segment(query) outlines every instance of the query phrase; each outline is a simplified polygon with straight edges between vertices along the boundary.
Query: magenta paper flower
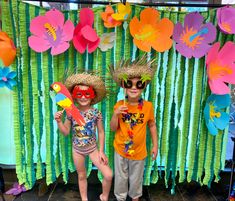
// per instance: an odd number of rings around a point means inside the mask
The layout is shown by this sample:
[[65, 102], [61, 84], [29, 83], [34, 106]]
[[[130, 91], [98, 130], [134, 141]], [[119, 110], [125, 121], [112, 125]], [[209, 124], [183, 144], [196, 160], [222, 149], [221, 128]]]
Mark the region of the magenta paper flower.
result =
[[228, 41], [222, 48], [219, 52], [220, 46], [220, 42], [215, 43], [210, 50], [207, 57], [206, 62], [207, 71], [210, 89], [211, 89], [212, 93], [220, 95], [222, 95], [230, 93], [230, 89], [229, 88], [225, 83], [235, 84], [235, 43]]
[[97, 47], [98, 47], [100, 40], [96, 32], [93, 28], [94, 18], [94, 14], [92, 10], [88, 8], [82, 8], [80, 12], [80, 21], [76, 27], [75, 28], [73, 39], [73, 43], [78, 52], [83, 53], [84, 53], [87, 48], [89, 53], [94, 52]]
[[173, 38], [177, 44], [176, 45], [176, 49], [179, 53], [188, 58], [194, 57], [196, 58], [200, 58], [204, 56], [209, 50], [212, 47], [208, 44], [211, 43], [216, 39], [216, 28], [212, 25], [214, 24], [210, 23], [203, 24], [204, 19], [202, 15], [201, 16], [198, 12], [195, 12], [187, 14], [184, 20], [184, 26], [179, 22], [175, 25], [174, 29]]
[[23, 184], [21, 185], [20, 186], [17, 182], [13, 184], [13, 188], [9, 189], [6, 193], [5, 191], [5, 194], [17, 196], [16, 195], [22, 194], [21, 193], [26, 191], [26, 189]]
[[69, 20], [67, 20], [64, 24], [64, 15], [59, 11], [55, 9], [49, 10], [51, 11], [46, 12], [44, 16], [39, 16], [33, 19], [30, 24], [30, 30], [33, 35], [28, 38], [28, 42], [30, 47], [35, 51], [38, 52], [42, 52], [47, 51], [50, 47], [51, 49], [51, 54], [53, 55], [57, 55], [62, 53], [66, 51], [69, 47], [69, 42], [73, 37], [74, 27], [73, 23]]
[[226, 7], [218, 8], [217, 11], [217, 19], [218, 25], [221, 31], [227, 34], [235, 34], [235, 8], [234, 8], [230, 6], [224, 6]]

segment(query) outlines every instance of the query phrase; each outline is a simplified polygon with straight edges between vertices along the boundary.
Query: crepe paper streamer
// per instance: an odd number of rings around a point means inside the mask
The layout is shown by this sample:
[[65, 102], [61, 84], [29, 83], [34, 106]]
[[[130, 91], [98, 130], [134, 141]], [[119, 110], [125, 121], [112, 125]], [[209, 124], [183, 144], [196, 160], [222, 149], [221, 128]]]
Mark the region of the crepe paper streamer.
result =
[[172, 36], [174, 24], [173, 26], [173, 22], [166, 18], [160, 19], [160, 17], [159, 13], [156, 9], [152, 8], [146, 8], [141, 12], [140, 17], [140, 22], [135, 16], [130, 22], [130, 32], [134, 39], [133, 40], [134, 44], [141, 50], [146, 52], [150, 52], [151, 51], [151, 47], [157, 51], [159, 52], [163, 52], [170, 49], [172, 46], [173, 41], [170, 37]]
[[198, 12], [194, 12], [186, 15], [184, 21], [184, 25], [183, 25], [179, 22], [176, 24], [174, 28], [173, 39], [176, 43], [176, 50], [182, 55], [188, 58], [194, 57], [196, 58], [200, 58], [204, 56], [209, 50], [212, 47], [208, 44], [213, 42], [216, 38], [216, 30], [215, 26], [211, 23], [209, 23], [203, 24], [204, 19], [202, 15], [201, 16]]
[[221, 31], [226, 34], [235, 34], [235, 8], [231, 6], [224, 6], [226, 7], [218, 8], [217, 11], [217, 19], [218, 25]]
[[209, 79], [208, 79], [210, 90], [211, 88], [212, 93], [221, 95], [230, 93], [230, 89], [225, 83], [235, 84], [235, 43], [229, 41], [225, 43], [225, 44], [220, 51], [220, 42], [215, 43], [212, 47], [208, 53], [206, 61], [207, 73]]
[[230, 94], [220, 95], [213, 94], [208, 97], [204, 111], [204, 115], [206, 123], [208, 129], [210, 134], [215, 135], [219, 134], [218, 133], [218, 129], [222, 130], [226, 128], [226, 127], [229, 123], [229, 115], [225, 112], [222, 110], [230, 105]]
[[72, 116], [78, 124], [79, 126], [83, 126], [85, 125], [85, 121], [83, 117], [80, 113], [76, 106], [74, 105], [73, 100], [70, 93], [67, 89], [62, 83], [58, 82], [54, 82], [51, 86], [52, 89], [57, 93], [55, 97], [56, 103], [64, 109], [66, 110], [67, 116]]
[[118, 26], [119, 26], [123, 23], [120, 21], [115, 20], [112, 16], [113, 13], [114, 15], [114, 11], [111, 5], [107, 5], [105, 10], [106, 11], [101, 13], [101, 17], [104, 22], [104, 26], [107, 28], [112, 28]]
[[80, 21], [78, 25], [75, 28], [73, 40], [74, 47], [75, 47], [80, 54], [84, 53], [87, 48], [88, 50], [88, 52], [91, 53], [95, 51], [99, 44], [100, 40], [96, 32], [92, 27], [94, 22], [94, 14], [92, 10], [88, 8], [82, 8], [80, 12]]
[[118, 9], [117, 13], [112, 14], [111, 16], [114, 20], [124, 22], [122, 21], [126, 21], [130, 18], [131, 12], [131, 8], [130, 3], [126, 2], [125, 6], [123, 3], [118, 3], [117, 6], [117, 11]]
[[109, 50], [109, 49], [113, 48], [115, 40], [116, 40], [116, 37], [115, 32], [110, 32], [112, 33], [106, 33], [102, 34], [100, 38], [100, 42], [99, 46], [100, 50], [104, 52], [105, 51]]
[[31, 21], [30, 26], [30, 31], [33, 35], [28, 38], [28, 43], [29, 45], [34, 51], [39, 52], [44, 52], [51, 48], [51, 55], [57, 55], [62, 53], [66, 51], [69, 47], [69, 42], [73, 37], [74, 27], [73, 23], [69, 20], [67, 20], [64, 24], [64, 14], [59, 11], [55, 9], [49, 10], [51, 11], [46, 12], [44, 16], [40, 16], [36, 17]]
[[8, 35], [8, 34], [2, 31], [0, 31], [0, 58], [5, 66], [7, 67], [12, 64], [15, 58], [16, 54], [16, 48], [13, 42]]
[[16, 76], [16, 72], [12, 71], [10, 73], [10, 69], [7, 67], [3, 67], [5, 68], [0, 67], [0, 88], [4, 87], [5, 86], [11, 90], [13, 90], [13, 87], [17, 84], [15, 80], [14, 79]]

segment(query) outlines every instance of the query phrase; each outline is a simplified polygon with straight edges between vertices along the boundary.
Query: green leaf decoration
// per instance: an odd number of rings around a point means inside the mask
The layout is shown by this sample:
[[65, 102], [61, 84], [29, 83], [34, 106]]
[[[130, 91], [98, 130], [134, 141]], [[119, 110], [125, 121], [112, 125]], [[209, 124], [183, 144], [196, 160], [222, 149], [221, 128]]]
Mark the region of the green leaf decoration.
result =
[[142, 75], [140, 81], [141, 79], [142, 83], [146, 82], [148, 79], [150, 81], [151, 80], [151, 76], [147, 74], [144, 74]]
[[125, 81], [126, 83], [128, 79], [128, 75], [126, 74], [120, 74], [119, 78]]

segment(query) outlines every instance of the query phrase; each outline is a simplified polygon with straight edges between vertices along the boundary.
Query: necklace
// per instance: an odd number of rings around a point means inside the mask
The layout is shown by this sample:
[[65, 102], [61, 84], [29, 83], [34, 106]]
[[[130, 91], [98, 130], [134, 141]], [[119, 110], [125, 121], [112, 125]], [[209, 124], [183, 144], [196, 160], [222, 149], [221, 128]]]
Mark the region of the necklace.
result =
[[135, 151], [132, 147], [133, 147], [133, 140], [134, 136], [133, 129], [137, 124], [137, 122], [140, 116], [140, 112], [142, 111], [143, 105], [143, 100], [141, 97], [138, 101], [138, 105], [137, 107], [138, 111], [136, 115], [134, 115], [131, 113], [127, 112], [124, 116], [124, 123], [126, 124], [127, 128], [127, 138], [125, 142], [124, 143], [125, 145], [124, 152], [126, 156], [131, 156], [133, 155]]

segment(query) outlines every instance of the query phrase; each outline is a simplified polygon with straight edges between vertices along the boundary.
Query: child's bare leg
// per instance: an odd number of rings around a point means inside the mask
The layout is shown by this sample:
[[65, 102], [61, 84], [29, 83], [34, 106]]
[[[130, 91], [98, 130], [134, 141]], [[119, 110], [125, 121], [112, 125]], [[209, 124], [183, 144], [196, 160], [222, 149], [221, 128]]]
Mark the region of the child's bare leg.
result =
[[76, 168], [78, 175], [78, 181], [80, 194], [82, 201], [88, 201], [87, 192], [87, 179], [85, 166], [84, 161], [85, 163], [85, 156], [82, 155], [77, 153], [73, 150], [73, 156], [74, 164]]
[[109, 194], [112, 182], [112, 176], [113, 178], [112, 171], [108, 165], [105, 165], [99, 162], [98, 150], [96, 150], [90, 154], [90, 158], [95, 166], [99, 169], [104, 177], [103, 179], [102, 186], [102, 190], [103, 190], [101, 195], [100, 196], [100, 200], [103, 201], [108, 201]]
[[132, 199], [132, 201], [139, 201], [139, 198], [134, 198], [136, 199]]

